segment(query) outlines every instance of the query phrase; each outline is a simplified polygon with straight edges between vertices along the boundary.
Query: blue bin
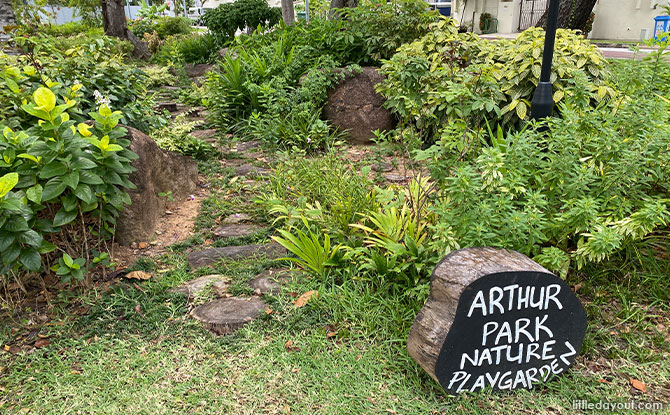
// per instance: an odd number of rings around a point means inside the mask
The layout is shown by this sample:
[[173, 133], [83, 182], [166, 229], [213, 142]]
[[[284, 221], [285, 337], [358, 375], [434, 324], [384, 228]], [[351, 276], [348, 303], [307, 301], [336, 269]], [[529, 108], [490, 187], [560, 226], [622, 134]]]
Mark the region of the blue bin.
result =
[[662, 40], [663, 33], [670, 31], [670, 16], [655, 16], [654, 39], [657, 40]]

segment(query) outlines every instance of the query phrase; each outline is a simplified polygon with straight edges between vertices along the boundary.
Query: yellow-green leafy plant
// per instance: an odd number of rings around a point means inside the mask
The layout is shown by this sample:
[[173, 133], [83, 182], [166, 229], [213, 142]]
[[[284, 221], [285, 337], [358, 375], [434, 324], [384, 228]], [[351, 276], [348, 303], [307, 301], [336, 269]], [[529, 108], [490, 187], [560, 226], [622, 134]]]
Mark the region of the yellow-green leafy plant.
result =
[[[400, 47], [395, 55], [384, 63], [381, 70], [387, 79], [376, 87], [387, 100], [386, 105], [401, 119], [400, 130], [414, 129], [425, 142], [435, 142], [445, 135], [454, 140], [454, 125], [463, 131], [460, 151], [465, 151], [479, 140], [487, 124], [518, 128], [525, 121], [530, 119], [530, 102], [539, 80], [545, 31], [540, 28], [532, 28], [522, 33], [517, 39], [488, 42], [471, 33], [458, 33], [452, 20], [443, 20], [433, 25], [433, 30], [418, 40]], [[575, 102], [592, 107], [611, 101], [618, 94], [611, 81], [606, 67], [607, 63], [598, 49], [575, 32], [561, 29], [557, 34], [555, 55], [551, 78], [554, 85], [554, 98], [559, 105], [568, 95]], [[477, 132], [474, 140], [466, 140], [468, 130]]]
[[117, 126], [122, 115], [102, 103], [97, 112], [88, 113], [94, 122], [81, 123], [71, 119], [70, 114], [76, 113], [81, 86], [64, 87], [58, 83], [46, 80], [45, 85], [37, 87], [20, 108], [33, 123], [29, 128], [15, 129], [1, 125], [0, 146], [0, 172], [2, 193], [0, 204], [0, 274], [19, 276], [28, 272], [55, 271], [64, 281], [81, 280], [85, 277], [85, 269], [103, 248], [104, 239], [113, 235], [116, 219], [121, 209], [131, 201], [125, 189], [135, 187], [128, 177], [133, 170], [130, 162], [138, 157], [128, 149], [129, 140], [125, 138], [126, 130]]

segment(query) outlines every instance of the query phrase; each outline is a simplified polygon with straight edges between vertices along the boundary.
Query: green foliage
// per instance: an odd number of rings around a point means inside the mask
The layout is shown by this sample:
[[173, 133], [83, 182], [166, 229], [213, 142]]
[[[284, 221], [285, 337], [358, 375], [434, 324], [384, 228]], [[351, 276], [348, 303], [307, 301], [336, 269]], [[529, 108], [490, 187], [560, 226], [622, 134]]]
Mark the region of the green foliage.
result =
[[[541, 28], [532, 28], [524, 32], [515, 40], [503, 40], [490, 42], [470, 33], [459, 33], [451, 20], [443, 20], [435, 25], [435, 29], [419, 40], [401, 47], [395, 55], [383, 65], [381, 71], [388, 79], [377, 88], [387, 99], [387, 106], [399, 116], [402, 122], [401, 126], [413, 131], [425, 142], [431, 143], [443, 136], [455, 136], [452, 132], [455, 124], [466, 135], [474, 130], [477, 136], [488, 120], [492, 125], [501, 124], [506, 127], [521, 127], [521, 122], [529, 119], [530, 99], [539, 80], [544, 33]], [[617, 96], [605, 67], [606, 61], [597, 49], [574, 31], [558, 30], [554, 63], [551, 77], [554, 84], [554, 100], [559, 103], [568, 95], [594, 107]], [[457, 144], [465, 148], [472, 144], [460, 137]]]
[[183, 114], [176, 117], [171, 125], [157, 129], [151, 132], [151, 136], [159, 147], [167, 150], [176, 152], [199, 159], [206, 159], [212, 155], [215, 151], [211, 144], [198, 139], [188, 134], [196, 127], [197, 122], [190, 122], [186, 121], [186, 116]]
[[237, 0], [233, 2], [221, 4], [214, 9], [206, 11], [202, 18], [204, 25], [208, 27], [211, 32], [221, 40], [225, 40], [233, 38], [237, 30], [245, 30], [249, 28], [255, 29], [260, 26], [264, 29], [270, 28], [276, 25], [281, 19], [281, 9], [269, 7], [266, 0]]
[[268, 211], [277, 218], [277, 222], [284, 224], [289, 228], [297, 224], [303, 216], [311, 223], [323, 229], [328, 229], [328, 233], [337, 237], [349, 235], [354, 230], [348, 225], [356, 221], [358, 214], [374, 207], [370, 194], [373, 188], [372, 182], [368, 179], [369, 167], [359, 172], [348, 166], [346, 160], [331, 151], [320, 157], [308, 159], [297, 156], [285, 160], [276, 167], [270, 179], [270, 191], [263, 196], [262, 200]]
[[148, 66], [143, 68], [144, 73], [147, 75], [147, 80], [146, 84], [147, 88], [158, 87], [166, 85], [174, 85], [177, 81], [177, 77], [171, 73], [170, 67], [164, 66]]
[[209, 34], [187, 36], [180, 39], [177, 49], [177, 52], [181, 58], [186, 63], [196, 64], [207, 63], [214, 63], [217, 58], [220, 47], [216, 37], [208, 33]]
[[439, 13], [434, 10], [427, 9], [424, 0], [394, 0], [386, 2], [377, 2], [369, 0], [365, 0], [358, 7], [342, 9], [339, 13], [344, 18], [347, 32], [353, 32], [364, 41], [366, 49], [365, 53], [374, 60], [389, 59], [395, 52], [398, 47], [421, 37], [429, 32], [430, 25], [438, 20]]
[[562, 118], [552, 118], [548, 123], [549, 133], [533, 128], [505, 135], [500, 129], [479, 152], [465, 156], [452, 148], [448, 138], [444, 138], [431, 148], [417, 153], [417, 160], [429, 163], [432, 178], [441, 184], [440, 201], [433, 210], [439, 218], [434, 228], [435, 236], [444, 251], [469, 246], [494, 246], [514, 249], [531, 256], [547, 267], [565, 274], [571, 262], [580, 267], [585, 264], [598, 262], [665, 227], [670, 219], [668, 177], [670, 170], [664, 155], [670, 148], [670, 120], [668, 103], [657, 97], [623, 103], [615, 113], [605, 109], [593, 109], [585, 102], [569, 97], [561, 105]]
[[[24, 54], [17, 57], [4, 55], [0, 55], [0, 67], [6, 68], [4, 82], [17, 88], [0, 90], [0, 95], [3, 99], [0, 105], [0, 120], [15, 128], [28, 121], [18, 109], [27, 92], [49, 80], [60, 83], [66, 87], [80, 85], [83, 96], [79, 113], [72, 114], [74, 118], [83, 122], [87, 113], [95, 110], [100, 104], [105, 103], [121, 110], [123, 114], [121, 122], [146, 132], [165, 124], [166, 120], [154, 113], [152, 108], [153, 102], [152, 97], [147, 95], [147, 75], [139, 69], [126, 64], [123, 56], [112, 54], [114, 49], [109, 47], [110, 38], [106, 37], [62, 51], [55, 47], [53, 38], [47, 36], [17, 37], [13, 40]], [[14, 67], [23, 67], [24, 71], [16, 74]]]
[[65, 36], [67, 37], [77, 35], [83, 33], [88, 33], [95, 32], [100, 34], [104, 34], [101, 28], [95, 28], [91, 26], [84, 22], [69, 22], [64, 24], [58, 25], [45, 25], [40, 28], [40, 31], [45, 34], [52, 36]]
[[328, 234], [324, 234], [322, 244], [320, 236], [312, 231], [306, 218], [302, 217], [303, 224], [308, 230], [306, 233], [299, 229], [290, 229], [296, 233], [285, 230], [278, 230], [282, 237], [273, 236], [272, 239], [284, 247], [290, 252], [299, 258], [290, 257], [285, 259], [295, 262], [298, 266], [315, 274], [323, 278], [327, 276], [327, 267], [338, 265], [337, 256], [341, 245], [331, 247], [331, 242]]
[[67, 280], [82, 280], [90, 249], [97, 248], [105, 237], [113, 235], [116, 218], [123, 206], [130, 203], [130, 198], [124, 189], [135, 187], [127, 178], [133, 170], [129, 162], [138, 157], [128, 149], [129, 141], [124, 138], [126, 130], [116, 127], [123, 114], [111, 111], [104, 103], [98, 111], [89, 113], [95, 124], [78, 123], [70, 117], [77, 113], [78, 101], [81, 97], [81, 86], [67, 87], [55, 82], [48, 82], [46, 86], [39, 86], [33, 90], [28, 101], [20, 106], [30, 123], [20, 130], [5, 126], [0, 137], [0, 232], [0, 267], [3, 274], [41, 271], [44, 259], [46, 268], [53, 255], [43, 255], [58, 249], [64, 254], [51, 268]]
[[191, 23], [192, 23], [190, 19], [183, 17], [174, 17], [166, 16], [152, 19], [146, 18], [135, 20], [129, 27], [130, 29], [137, 37], [142, 38], [145, 33], [151, 33], [156, 32], [160, 39], [164, 40], [173, 35], [188, 34], [192, 32]]

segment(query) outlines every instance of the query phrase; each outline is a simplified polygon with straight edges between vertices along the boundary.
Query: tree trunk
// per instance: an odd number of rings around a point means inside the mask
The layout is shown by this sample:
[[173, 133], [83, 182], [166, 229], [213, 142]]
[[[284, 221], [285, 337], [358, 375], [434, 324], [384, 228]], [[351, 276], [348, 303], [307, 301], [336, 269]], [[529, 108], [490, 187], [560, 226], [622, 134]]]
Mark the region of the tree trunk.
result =
[[295, 17], [293, 0], [281, 0], [282, 18], [286, 25], [294, 25]]
[[[559, 6], [558, 24], [557, 25], [558, 28], [572, 29], [576, 30], [585, 31], [586, 24], [592, 12], [597, 0], [551, 0], [554, 1], [560, 1]], [[546, 28], [547, 18], [547, 12], [545, 12], [538, 22], [537, 26]]]
[[147, 59], [151, 55], [145, 42], [137, 38], [127, 27], [123, 0], [102, 0], [102, 6], [103, 24], [105, 35], [111, 36], [130, 41], [134, 45], [133, 56], [139, 59]]
[[329, 13], [330, 17], [337, 17], [336, 9], [347, 8], [354, 8], [358, 6], [358, 0], [331, 0], [330, 7], [330, 11]]

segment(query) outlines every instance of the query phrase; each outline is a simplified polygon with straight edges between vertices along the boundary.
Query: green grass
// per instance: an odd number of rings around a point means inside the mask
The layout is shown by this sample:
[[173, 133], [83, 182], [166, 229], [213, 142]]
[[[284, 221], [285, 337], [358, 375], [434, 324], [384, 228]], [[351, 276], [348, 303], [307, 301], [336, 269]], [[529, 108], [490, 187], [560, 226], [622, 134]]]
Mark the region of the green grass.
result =
[[[233, 295], [252, 295], [245, 282], [264, 269], [277, 264], [266, 260], [223, 262], [209, 268], [190, 271], [185, 262], [185, 250], [198, 248], [210, 235], [216, 219], [240, 212], [248, 213], [262, 222], [266, 219], [250, 188], [238, 182], [231, 183], [233, 172], [213, 162], [200, 168], [209, 178], [213, 190], [197, 221], [197, 234], [162, 257], [138, 260], [133, 267], [154, 273], [153, 279], [143, 282], [120, 280], [106, 292], [90, 292], [84, 295], [64, 294], [55, 303], [48, 324], [37, 324], [30, 315], [0, 326], [0, 347], [35, 329], [52, 342], [46, 347], [16, 354], [0, 352], [0, 414], [19, 414], [335, 414], [584, 414], [571, 408], [572, 400], [602, 401], [670, 401], [670, 350], [668, 338], [670, 260], [659, 260], [648, 247], [570, 276], [570, 285], [581, 284], [578, 293], [587, 310], [589, 324], [582, 355], [569, 373], [534, 390], [446, 397], [437, 384], [408, 356], [405, 344], [411, 324], [423, 301], [410, 292], [395, 297], [350, 278], [337, 285], [328, 278], [295, 277], [278, 296], [265, 297], [271, 312], [229, 336], [216, 337], [187, 316], [192, 306], [184, 298], [166, 291], [188, 280], [211, 272], [229, 276]], [[320, 293], [301, 308], [293, 307], [294, 295], [315, 289]], [[631, 377], [649, 385], [645, 395], [630, 388]], [[262, 242], [268, 238], [265, 232], [232, 243]]]

